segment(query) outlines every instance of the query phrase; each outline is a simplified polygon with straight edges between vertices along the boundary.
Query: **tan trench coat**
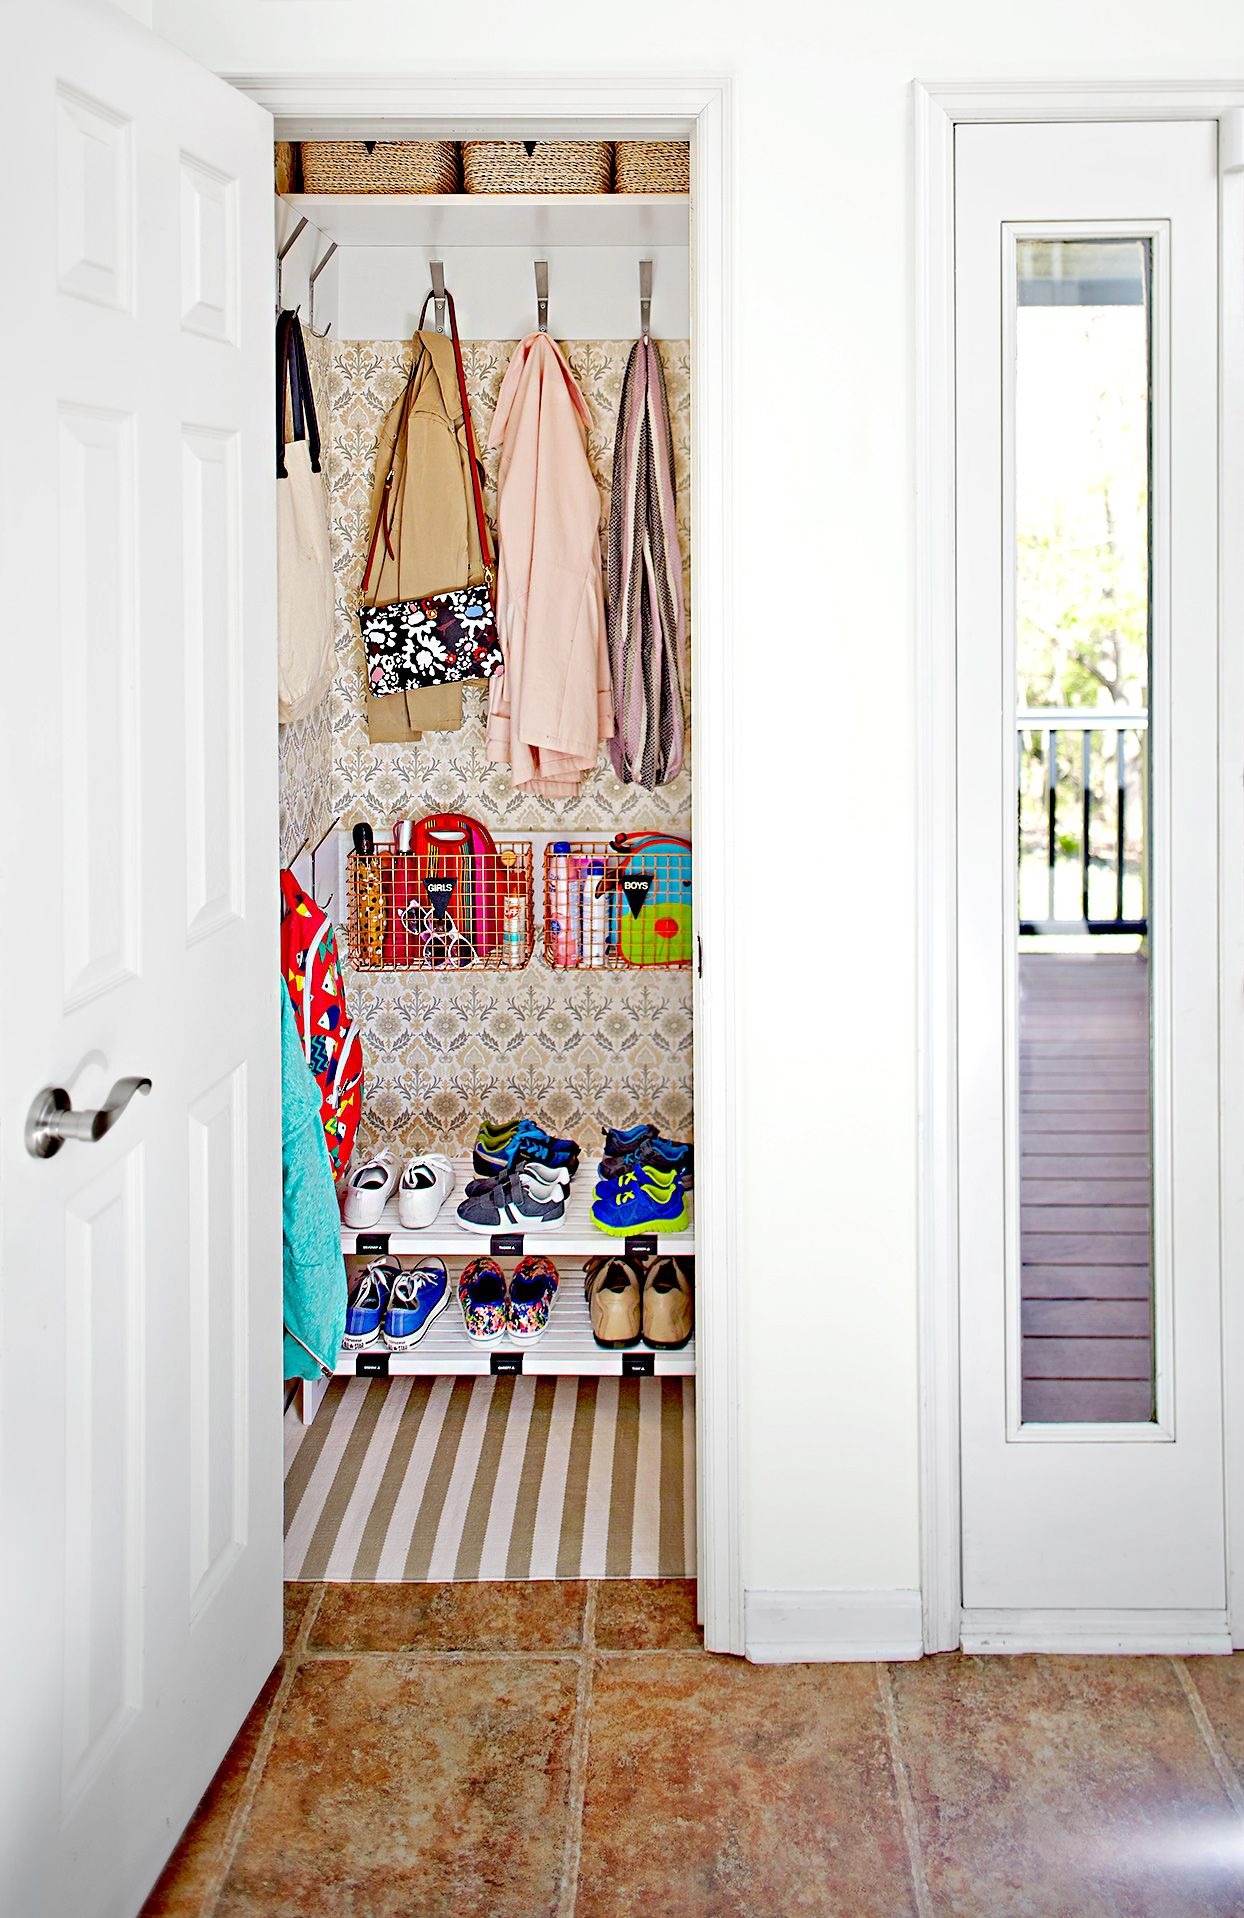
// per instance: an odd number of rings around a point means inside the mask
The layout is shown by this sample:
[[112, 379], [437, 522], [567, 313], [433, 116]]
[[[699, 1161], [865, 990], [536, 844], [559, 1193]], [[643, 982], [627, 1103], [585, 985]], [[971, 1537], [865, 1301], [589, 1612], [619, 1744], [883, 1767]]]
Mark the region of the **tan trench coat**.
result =
[[[384, 517], [363, 604], [380, 605], [482, 582], [483, 563], [474, 511], [468, 449], [451, 337], [432, 331], [416, 333], [412, 344], [414, 375], [385, 418], [379, 434], [369, 525], [383, 508]], [[458, 684], [367, 698], [369, 736], [373, 742], [416, 741], [423, 730], [452, 732], [462, 725], [462, 688]]]

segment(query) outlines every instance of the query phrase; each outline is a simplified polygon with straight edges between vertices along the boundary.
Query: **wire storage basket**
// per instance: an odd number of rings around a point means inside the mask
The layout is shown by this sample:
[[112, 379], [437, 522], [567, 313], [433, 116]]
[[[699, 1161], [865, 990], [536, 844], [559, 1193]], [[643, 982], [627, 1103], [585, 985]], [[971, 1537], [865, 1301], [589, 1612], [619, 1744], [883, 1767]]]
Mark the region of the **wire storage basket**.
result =
[[552, 969], [617, 970], [639, 967], [687, 967], [691, 963], [694, 939], [692, 919], [692, 858], [690, 842], [659, 833], [618, 835], [614, 840], [555, 841], [545, 851], [543, 956]]
[[687, 194], [690, 189], [690, 144], [686, 141], [617, 141], [615, 148], [615, 191], [621, 194]]
[[533, 859], [531, 842], [497, 841], [494, 852], [465, 851], [406, 853], [385, 845], [370, 853], [347, 854], [347, 915], [350, 961], [355, 970], [394, 972], [523, 969], [530, 961], [534, 944]]
[[469, 141], [462, 144], [463, 183], [466, 193], [487, 194], [557, 193], [572, 194], [608, 194], [612, 189], [613, 143], [595, 141]]
[[458, 144], [453, 141], [417, 141], [377, 142], [329, 141], [303, 141], [301, 148], [303, 190], [308, 193], [451, 194], [459, 190]]

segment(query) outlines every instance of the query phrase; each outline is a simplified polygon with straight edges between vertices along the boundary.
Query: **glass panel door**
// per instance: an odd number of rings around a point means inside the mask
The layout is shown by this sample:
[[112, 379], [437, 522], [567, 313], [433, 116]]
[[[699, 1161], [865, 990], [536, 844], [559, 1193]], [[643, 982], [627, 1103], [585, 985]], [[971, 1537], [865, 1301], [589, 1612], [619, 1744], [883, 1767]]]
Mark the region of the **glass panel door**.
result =
[[1143, 1422], [1153, 1417], [1152, 1191], [1149, 876], [1151, 577], [1152, 241], [1147, 237], [1039, 237], [1015, 236], [1014, 530], [1017, 801], [1017, 901], [1021, 1418], [1026, 1422]]

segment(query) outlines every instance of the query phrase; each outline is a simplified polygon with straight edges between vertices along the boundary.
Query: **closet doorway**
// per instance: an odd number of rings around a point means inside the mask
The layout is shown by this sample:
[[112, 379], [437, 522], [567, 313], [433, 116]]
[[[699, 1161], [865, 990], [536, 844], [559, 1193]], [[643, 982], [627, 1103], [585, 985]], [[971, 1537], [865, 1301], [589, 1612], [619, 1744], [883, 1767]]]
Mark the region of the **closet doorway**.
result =
[[[0, 1496], [16, 1574], [4, 1586], [9, 1637], [24, 1650], [14, 1674], [4, 1763], [17, 1824], [11, 1894], [21, 1909], [104, 1913], [140, 1903], [277, 1657], [281, 1642], [280, 1144], [272, 427], [272, 116], [114, 9], [53, 0], [30, 18], [21, 74], [4, 99], [15, 137], [52, 158], [30, 181], [11, 239], [30, 297], [11, 308], [12, 338], [25, 370], [12, 419], [29, 458], [5, 469], [3, 528], [17, 626], [49, 641], [23, 653], [5, 715], [5, 759], [21, 789], [40, 794], [39, 827], [18, 839], [10, 872], [40, 937], [9, 944], [4, 981], [16, 1018], [4, 1046], [0, 1234], [4, 1323], [30, 1335], [6, 1344]], [[693, 466], [694, 622], [705, 636], [696, 673], [696, 921], [705, 970], [696, 976], [699, 1570], [707, 1643], [741, 1652], [734, 1280], [732, 957], [727, 885], [731, 811], [730, 652], [726, 612], [727, 120], [721, 88], [575, 88], [590, 127], [694, 140]], [[429, 119], [523, 137], [511, 113], [552, 131], [565, 113], [566, 87], [410, 88], [304, 81], [284, 93], [306, 117], [297, 137]]]
[[[288, 1420], [290, 1577], [545, 1577], [608, 1568], [612, 1576], [697, 1566], [705, 1641], [714, 1649], [742, 1649], [742, 1602], [736, 1570], [736, 1519], [724, 1487], [734, 1479], [728, 1332], [734, 1265], [711, 1193], [729, 1188], [728, 1075], [719, 1051], [728, 1030], [732, 963], [716, 861], [725, 857], [725, 777], [718, 741], [727, 697], [718, 654], [710, 674], [697, 638], [726, 612], [712, 574], [721, 542], [721, 425], [710, 390], [726, 344], [720, 231], [725, 143], [719, 95], [641, 101], [624, 90], [580, 89], [572, 122], [561, 100], [520, 88], [491, 126], [459, 88], [384, 90], [385, 137], [423, 139], [477, 129], [506, 136], [691, 138], [692, 192], [680, 202], [658, 196], [564, 199], [393, 199], [291, 194], [277, 210], [287, 303], [295, 303], [317, 264], [316, 333], [336, 314], [330, 340], [308, 342], [326, 384], [331, 434], [352, 447], [328, 481], [341, 532], [334, 564], [354, 568], [358, 521], [352, 465], [398, 382], [433, 260], [456, 298], [476, 434], [482, 446], [511, 341], [536, 326], [536, 261], [543, 261], [549, 324], [593, 410], [587, 450], [604, 488], [610, 467], [611, 403], [640, 320], [640, 262], [651, 261], [652, 337], [661, 339], [680, 473], [680, 522], [690, 530], [690, 779], [652, 795], [631, 787], [619, 818], [575, 801], [563, 819], [495, 812], [496, 779], [483, 766], [483, 735], [371, 753], [348, 696], [334, 696], [332, 753], [352, 773], [299, 822], [282, 793], [282, 857], [322, 900], [350, 898], [352, 826], [365, 816], [385, 835], [390, 818], [450, 807], [532, 842], [537, 922], [547, 917], [541, 882], [561, 840], [608, 840], [614, 830], [687, 832], [696, 858], [696, 935], [684, 972], [653, 969], [637, 991], [616, 973], [546, 970], [540, 923], [532, 966], [512, 980], [351, 974], [370, 1030], [375, 1131], [424, 1150], [445, 1146], [458, 1163], [458, 1189], [434, 1231], [384, 1239], [388, 1256], [445, 1255], [453, 1283], [471, 1244], [437, 1238], [463, 1189], [475, 1126], [493, 1096], [581, 1142], [585, 1164], [559, 1236], [539, 1246], [561, 1269], [560, 1297], [544, 1342], [521, 1355], [521, 1377], [503, 1377], [513, 1354], [463, 1356], [456, 1301], [413, 1360], [346, 1353], [322, 1411], [317, 1388], [302, 1393], [307, 1430]], [[637, 1121], [650, 1085], [679, 1136], [679, 1099], [695, 1114], [694, 1240], [659, 1239], [659, 1252], [694, 1251], [696, 1342], [681, 1354], [605, 1354], [589, 1339], [582, 1261], [602, 1250], [588, 1218], [612, 1071], [635, 1089]], [[345, 140], [371, 125], [357, 85], [333, 112], [322, 89], [281, 81], [245, 81], [245, 90], [274, 113], [277, 140]], [[347, 1234], [351, 1271], [380, 1248], [380, 1238]], [[639, 1467], [651, 1494], [629, 1514], [625, 1481]], [[425, 1027], [410, 1046], [392, 1043], [397, 1025]], [[497, 1018], [514, 1044], [514, 1060], [496, 1046]]]

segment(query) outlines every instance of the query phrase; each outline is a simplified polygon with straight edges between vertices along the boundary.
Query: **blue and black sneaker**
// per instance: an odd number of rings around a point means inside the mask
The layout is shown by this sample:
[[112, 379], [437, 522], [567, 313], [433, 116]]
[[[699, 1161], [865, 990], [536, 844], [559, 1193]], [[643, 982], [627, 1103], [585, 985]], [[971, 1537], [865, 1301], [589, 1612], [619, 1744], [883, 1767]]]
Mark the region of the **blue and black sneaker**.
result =
[[611, 1130], [605, 1133], [605, 1152], [598, 1169], [600, 1176], [606, 1180], [615, 1179], [626, 1171], [645, 1168], [662, 1175], [672, 1172], [678, 1173], [687, 1189], [691, 1189], [694, 1181], [694, 1148], [690, 1143], [665, 1140], [658, 1135], [655, 1126], [630, 1128], [630, 1134]]
[[384, 1319], [384, 1342], [393, 1351], [406, 1351], [417, 1345], [436, 1318], [449, 1302], [450, 1293], [447, 1269], [442, 1259], [427, 1256], [413, 1268], [402, 1270], [393, 1282]]
[[378, 1343], [382, 1335], [382, 1326], [391, 1290], [403, 1271], [397, 1258], [384, 1258], [371, 1263], [355, 1281], [349, 1293], [343, 1344], [344, 1348], [355, 1349]]
[[572, 1177], [578, 1168], [580, 1149], [574, 1140], [554, 1138], [532, 1121], [522, 1121], [507, 1138], [500, 1139], [495, 1135], [489, 1137], [482, 1129], [473, 1152], [473, 1168], [479, 1176], [495, 1179], [503, 1176], [524, 1162], [558, 1169], [565, 1168]]

